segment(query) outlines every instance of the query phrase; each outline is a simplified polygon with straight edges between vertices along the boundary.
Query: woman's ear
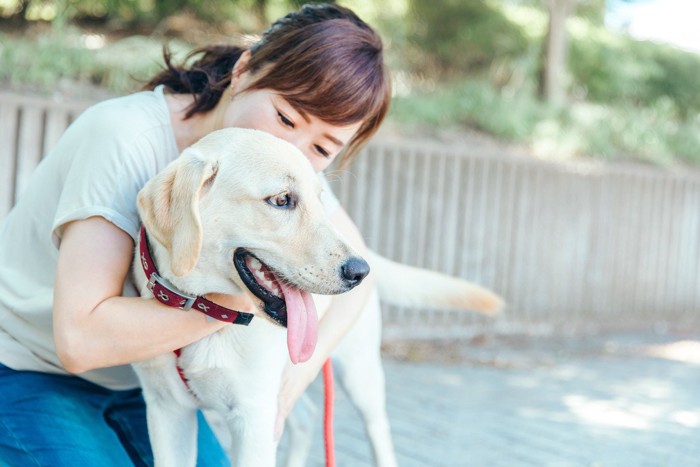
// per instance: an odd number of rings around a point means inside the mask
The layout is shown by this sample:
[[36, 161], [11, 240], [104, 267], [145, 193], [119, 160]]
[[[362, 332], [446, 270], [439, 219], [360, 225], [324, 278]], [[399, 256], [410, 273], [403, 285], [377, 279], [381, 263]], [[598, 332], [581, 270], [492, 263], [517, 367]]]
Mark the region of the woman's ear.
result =
[[230, 86], [234, 94], [245, 89], [242, 85], [246, 73], [250, 73], [248, 69], [248, 65], [251, 55], [250, 50], [245, 50], [236, 62], [231, 73], [231, 81]]

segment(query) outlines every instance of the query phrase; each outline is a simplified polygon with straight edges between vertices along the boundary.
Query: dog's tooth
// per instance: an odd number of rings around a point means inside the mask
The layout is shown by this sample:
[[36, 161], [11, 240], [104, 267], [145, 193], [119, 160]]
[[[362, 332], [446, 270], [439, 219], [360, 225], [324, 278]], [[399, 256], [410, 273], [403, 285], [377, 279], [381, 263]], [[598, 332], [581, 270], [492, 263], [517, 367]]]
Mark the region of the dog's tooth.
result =
[[259, 270], [261, 267], [261, 262], [256, 258], [255, 257], [251, 257], [250, 264], [254, 269]]
[[273, 287], [273, 283], [271, 281], [266, 280], [265, 279], [264, 284], [270, 291]]

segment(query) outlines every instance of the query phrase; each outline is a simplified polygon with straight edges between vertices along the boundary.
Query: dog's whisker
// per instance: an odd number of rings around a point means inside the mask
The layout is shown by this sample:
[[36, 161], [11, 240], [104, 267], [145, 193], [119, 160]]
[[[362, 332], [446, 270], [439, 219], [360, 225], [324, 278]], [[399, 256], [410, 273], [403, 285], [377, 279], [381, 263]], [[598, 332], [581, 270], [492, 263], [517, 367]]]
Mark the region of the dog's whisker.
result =
[[325, 174], [326, 178], [329, 182], [333, 181], [339, 181], [343, 175], [348, 174], [353, 180], [357, 180], [357, 174], [347, 169], [337, 169], [332, 171]]

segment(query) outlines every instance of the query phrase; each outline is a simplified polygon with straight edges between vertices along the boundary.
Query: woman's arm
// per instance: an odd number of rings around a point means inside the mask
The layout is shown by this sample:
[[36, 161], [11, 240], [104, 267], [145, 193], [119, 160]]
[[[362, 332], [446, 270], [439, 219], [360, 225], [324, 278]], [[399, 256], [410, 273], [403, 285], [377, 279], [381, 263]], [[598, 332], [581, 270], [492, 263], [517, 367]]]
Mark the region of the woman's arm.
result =
[[[325, 362], [330, 356], [333, 350], [358, 319], [368, 300], [374, 285], [374, 277], [371, 272], [360, 285], [346, 293], [334, 296], [328, 310], [319, 322], [318, 339], [315, 351], [310, 359], [303, 363], [295, 365], [288, 365], [283, 376], [279, 400], [278, 417], [276, 425], [276, 437], [280, 437], [285, 419], [308, 386], [316, 377]], [[367, 248], [361, 235], [355, 224], [343, 208], [338, 208], [331, 216], [331, 220], [334, 225], [359, 255], [366, 257]]]
[[[123, 284], [129, 273], [134, 246], [131, 236], [101, 217], [93, 217], [73, 222], [65, 227], [59, 251], [54, 298], [54, 338], [57, 355], [68, 372], [79, 373], [93, 369], [130, 363], [150, 358], [187, 345], [224, 327], [227, 323], [217, 321], [209, 322], [203, 314], [170, 308], [154, 300], [121, 296]], [[208, 297], [228, 307], [249, 310], [252, 304], [247, 297], [217, 295]]]

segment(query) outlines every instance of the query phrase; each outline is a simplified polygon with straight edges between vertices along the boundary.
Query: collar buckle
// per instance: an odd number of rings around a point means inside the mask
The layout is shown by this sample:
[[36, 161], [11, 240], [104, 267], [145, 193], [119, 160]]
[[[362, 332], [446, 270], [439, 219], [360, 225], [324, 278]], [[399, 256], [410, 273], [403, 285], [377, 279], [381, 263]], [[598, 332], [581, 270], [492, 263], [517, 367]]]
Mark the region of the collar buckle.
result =
[[183, 300], [178, 307], [186, 311], [191, 309], [197, 297], [186, 294], [180, 291], [168, 281], [153, 271], [150, 276], [146, 287], [155, 295], [154, 289], [157, 284], [166, 289], [170, 293]]
[[141, 262], [144, 273], [148, 278], [147, 288], [153, 295], [156, 300], [165, 305], [185, 310], [189, 310], [194, 306], [205, 314], [208, 319], [216, 319], [226, 322], [244, 325], [248, 325], [255, 315], [226, 308], [209, 301], [204, 297], [193, 296], [182, 292], [176, 287], [158, 274], [148, 246], [148, 240], [145, 227], [141, 225], [139, 237], [140, 241], [139, 245]]

